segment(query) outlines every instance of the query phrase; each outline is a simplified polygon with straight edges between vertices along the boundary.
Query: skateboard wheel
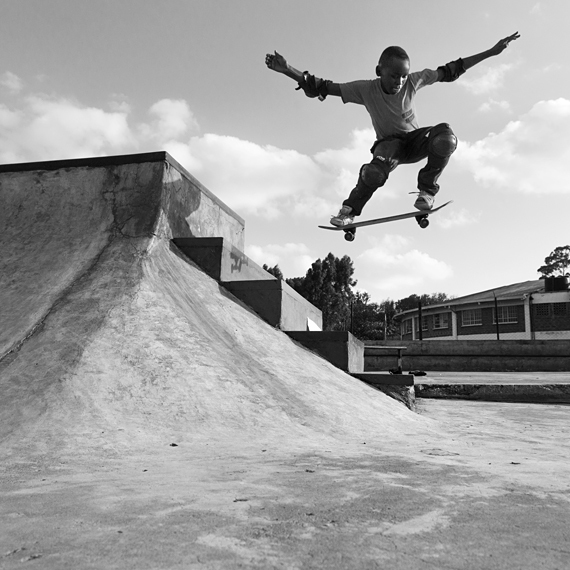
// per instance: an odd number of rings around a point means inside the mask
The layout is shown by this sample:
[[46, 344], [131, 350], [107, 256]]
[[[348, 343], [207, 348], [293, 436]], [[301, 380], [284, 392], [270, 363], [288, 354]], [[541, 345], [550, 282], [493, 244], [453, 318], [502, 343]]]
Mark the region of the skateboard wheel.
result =
[[423, 229], [427, 228], [429, 225], [429, 221], [427, 217], [423, 218], [420, 218], [418, 221], [419, 226]]
[[349, 231], [346, 231], [344, 236], [345, 240], [351, 242], [355, 240], [355, 234]]

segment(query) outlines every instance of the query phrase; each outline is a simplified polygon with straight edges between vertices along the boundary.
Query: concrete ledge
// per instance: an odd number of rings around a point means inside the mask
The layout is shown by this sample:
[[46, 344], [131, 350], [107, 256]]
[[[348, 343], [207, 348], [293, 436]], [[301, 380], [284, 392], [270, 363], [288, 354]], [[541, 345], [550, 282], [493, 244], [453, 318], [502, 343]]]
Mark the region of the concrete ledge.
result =
[[382, 392], [403, 404], [411, 410], [416, 410], [416, 399], [414, 387], [414, 378], [412, 375], [364, 372], [365, 373], [351, 373], [352, 376], [361, 380], [372, 387]]
[[356, 373], [351, 373], [351, 375], [371, 385], [377, 386], [378, 385], [414, 386], [414, 376], [410, 374], [393, 374], [377, 372], [354, 372]]
[[0, 173], [9, 172], [19, 172], [45, 170], [44, 171], [74, 168], [87, 167], [103, 167], [117, 165], [167, 161], [177, 165], [181, 169], [183, 168], [165, 151], [152, 152], [124, 155], [119, 155], [99, 157], [88, 157], [72, 159], [68, 159], [7, 164], [0, 165]]
[[495, 384], [491, 385], [477, 384], [417, 384], [415, 388], [416, 398], [435, 398], [460, 399], [505, 402], [544, 403], [570, 403], [570, 385], [566, 384], [551, 385], [525, 384]]
[[268, 323], [285, 331], [308, 331], [308, 318], [320, 328], [322, 328], [322, 312], [314, 306], [282, 280], [268, 280], [222, 282], [222, 286], [250, 307]]
[[388, 396], [403, 404], [412, 411], [416, 411], [416, 400], [415, 391], [413, 386], [385, 385], [373, 385], [372, 387], [382, 392]]
[[[376, 341], [378, 346], [388, 347], [407, 346], [404, 358], [404, 370], [414, 370], [512, 372], [550, 371], [555, 372], [570, 371], [570, 340], [540, 340], [530, 341], [524, 340], [508, 341], [451, 340], [399, 341]], [[386, 370], [392, 366], [393, 357], [380, 354], [371, 348], [375, 341], [367, 341], [367, 348], [365, 354], [365, 371]]]
[[190, 259], [194, 262], [208, 275], [219, 282], [246, 281], [257, 281], [261, 280], [278, 281], [275, 277], [254, 262], [238, 249], [221, 237], [185, 238], [172, 238], [173, 243]]
[[359, 340], [350, 333], [343, 331], [328, 331], [310, 332], [288, 331], [288, 336], [301, 344], [310, 350], [315, 352], [339, 368], [350, 373], [363, 372], [364, 362], [364, 343]]

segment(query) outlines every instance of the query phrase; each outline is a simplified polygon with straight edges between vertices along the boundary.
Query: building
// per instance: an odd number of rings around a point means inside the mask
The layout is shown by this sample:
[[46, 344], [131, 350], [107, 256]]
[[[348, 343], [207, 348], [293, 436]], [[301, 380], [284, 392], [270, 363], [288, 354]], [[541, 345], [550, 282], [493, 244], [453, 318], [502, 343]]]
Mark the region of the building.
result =
[[421, 307], [403, 312], [398, 315], [401, 319], [401, 340], [555, 340], [570, 339], [570, 294], [567, 277], [527, 281], [461, 297], [440, 304]]

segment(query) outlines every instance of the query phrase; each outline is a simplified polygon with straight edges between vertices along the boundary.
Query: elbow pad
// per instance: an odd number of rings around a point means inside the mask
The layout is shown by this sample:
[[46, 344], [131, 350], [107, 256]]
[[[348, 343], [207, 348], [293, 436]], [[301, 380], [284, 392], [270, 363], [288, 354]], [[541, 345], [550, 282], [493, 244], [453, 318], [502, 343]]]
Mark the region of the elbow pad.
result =
[[299, 82], [296, 90], [302, 89], [307, 97], [314, 98], [318, 97], [322, 102], [328, 96], [328, 87], [332, 82], [332, 81], [319, 78], [305, 71], [303, 74], [303, 78]]
[[442, 69], [443, 77], [440, 81], [445, 82], [450, 82], [454, 81], [460, 77], [461, 75], [465, 73], [464, 61], [460, 58], [456, 60], [451, 62], [450, 62], [443, 66], [437, 67], [438, 71]]

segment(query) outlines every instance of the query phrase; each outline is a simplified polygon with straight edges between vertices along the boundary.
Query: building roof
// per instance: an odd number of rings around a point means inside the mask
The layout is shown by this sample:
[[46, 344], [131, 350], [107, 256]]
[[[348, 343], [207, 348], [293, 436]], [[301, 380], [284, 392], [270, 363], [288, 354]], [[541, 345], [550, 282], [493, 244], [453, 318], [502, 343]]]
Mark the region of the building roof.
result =
[[538, 279], [504, 286], [465, 296], [456, 298], [446, 304], [460, 304], [475, 303], [493, 301], [495, 297], [499, 300], [510, 299], [522, 299], [530, 294], [544, 291], [544, 279]]
[[[476, 293], [448, 300], [442, 303], [424, 306], [424, 309], [431, 311], [436, 308], [447, 308], [459, 305], [474, 305], [489, 302], [493, 302], [496, 296], [498, 301], [513, 300], [521, 300], [530, 294], [544, 291], [544, 279], [538, 279], [499, 287]], [[417, 311], [417, 308], [404, 311], [399, 314], [404, 314]]]

